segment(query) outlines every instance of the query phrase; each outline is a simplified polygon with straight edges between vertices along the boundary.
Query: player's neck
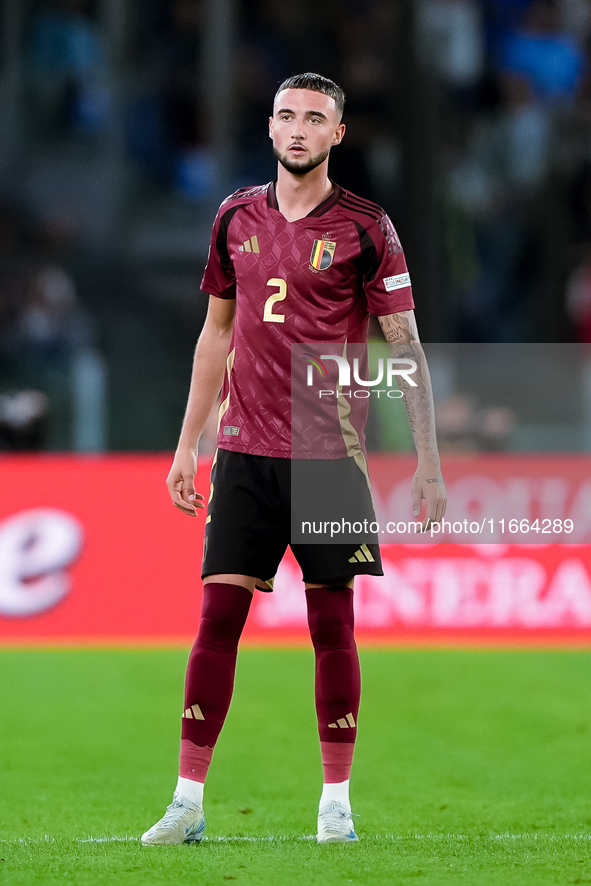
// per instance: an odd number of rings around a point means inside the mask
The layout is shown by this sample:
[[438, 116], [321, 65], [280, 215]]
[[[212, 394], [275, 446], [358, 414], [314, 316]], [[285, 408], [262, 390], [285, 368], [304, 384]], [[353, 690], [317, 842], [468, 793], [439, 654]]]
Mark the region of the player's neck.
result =
[[327, 164], [323, 163], [320, 166], [303, 176], [298, 176], [291, 173], [279, 164], [276, 188], [276, 197], [280, 211], [288, 221], [295, 221], [306, 216], [329, 196], [332, 186], [327, 174]]

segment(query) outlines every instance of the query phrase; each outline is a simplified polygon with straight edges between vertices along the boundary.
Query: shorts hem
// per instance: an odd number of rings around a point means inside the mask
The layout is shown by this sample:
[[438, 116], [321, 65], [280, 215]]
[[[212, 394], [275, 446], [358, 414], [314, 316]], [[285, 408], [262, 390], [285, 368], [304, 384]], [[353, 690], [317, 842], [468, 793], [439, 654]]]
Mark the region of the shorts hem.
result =
[[304, 583], [309, 583], [318, 584], [328, 582], [333, 582], [342, 578], [354, 578], [359, 575], [370, 575], [379, 577], [384, 575], [383, 570], [379, 569], [361, 568], [334, 575], [325, 575], [321, 577], [311, 577], [308, 575], [303, 576]]
[[255, 579], [255, 589], [264, 592], [272, 592], [275, 573], [267, 580], [264, 580], [256, 577], [252, 571], [220, 569], [209, 569], [206, 571], [201, 573], [201, 578], [202, 582], [204, 579], [213, 575], [222, 574], [244, 575]]

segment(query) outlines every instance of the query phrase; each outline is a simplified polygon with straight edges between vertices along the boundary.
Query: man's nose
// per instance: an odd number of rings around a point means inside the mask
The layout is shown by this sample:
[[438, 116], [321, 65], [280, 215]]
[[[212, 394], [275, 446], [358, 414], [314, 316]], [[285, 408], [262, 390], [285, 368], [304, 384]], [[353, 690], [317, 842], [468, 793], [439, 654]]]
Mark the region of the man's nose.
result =
[[303, 124], [303, 121], [296, 119], [293, 124], [291, 136], [295, 139], [303, 139], [305, 136]]

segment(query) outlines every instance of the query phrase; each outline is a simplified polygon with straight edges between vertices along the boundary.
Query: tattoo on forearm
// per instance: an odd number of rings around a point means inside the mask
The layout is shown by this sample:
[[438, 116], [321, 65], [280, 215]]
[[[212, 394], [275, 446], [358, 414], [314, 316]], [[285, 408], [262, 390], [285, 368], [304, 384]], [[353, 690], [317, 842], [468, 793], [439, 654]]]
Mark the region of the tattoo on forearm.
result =
[[385, 335], [386, 339], [390, 342], [394, 342], [403, 340], [403, 335], [402, 331], [398, 328], [393, 328], [385, 330]]
[[393, 315], [389, 315], [378, 318], [386, 340], [392, 343], [399, 342], [410, 342], [418, 340], [418, 336], [413, 311], [408, 311]]
[[[416, 386], [411, 386], [403, 377], [399, 377], [398, 384], [403, 396], [404, 403], [417, 452], [421, 454], [427, 453], [438, 454], [435, 434], [434, 411], [430, 379], [425, 356], [418, 337], [418, 332], [413, 311], [407, 311], [379, 318], [385, 337], [392, 345], [392, 353], [395, 358], [415, 360], [417, 369], [413, 376]], [[437, 478], [426, 482], [439, 482]]]

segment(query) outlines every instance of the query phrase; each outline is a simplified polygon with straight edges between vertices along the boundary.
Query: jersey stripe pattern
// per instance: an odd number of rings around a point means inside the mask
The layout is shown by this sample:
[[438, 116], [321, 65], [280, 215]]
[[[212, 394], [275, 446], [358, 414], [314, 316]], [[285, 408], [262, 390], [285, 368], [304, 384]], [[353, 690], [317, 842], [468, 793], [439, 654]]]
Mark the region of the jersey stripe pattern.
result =
[[[292, 449], [291, 380], [291, 344], [328, 343], [333, 346], [366, 343], [370, 314], [384, 315], [412, 309], [414, 305], [404, 254], [392, 222], [382, 208], [333, 184], [331, 195], [304, 218], [289, 223], [279, 210], [273, 183], [239, 190], [222, 202], [213, 226], [209, 257], [201, 285], [203, 292], [222, 299], [236, 299], [236, 313], [230, 350], [234, 352], [233, 364], [224, 382], [218, 444], [222, 448], [249, 454], [282, 457], [340, 458], [351, 455], [342, 432], [331, 432], [324, 447], [300, 453]], [[363, 447], [367, 401], [360, 401], [347, 410], [347, 424], [353, 427]], [[332, 407], [335, 421], [339, 422], [336, 400], [333, 407], [326, 406], [326, 415]]]

